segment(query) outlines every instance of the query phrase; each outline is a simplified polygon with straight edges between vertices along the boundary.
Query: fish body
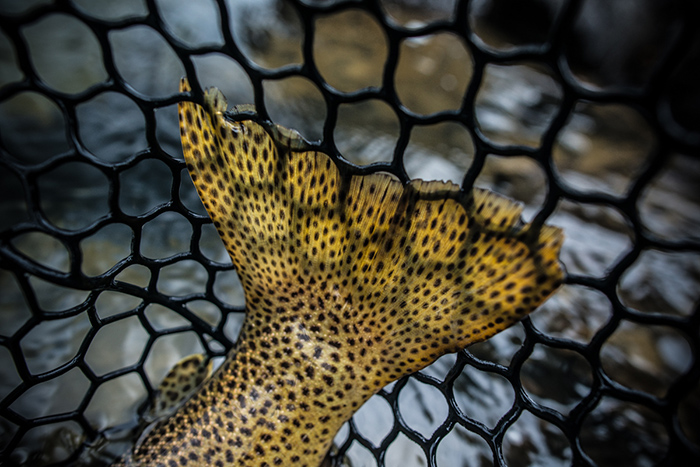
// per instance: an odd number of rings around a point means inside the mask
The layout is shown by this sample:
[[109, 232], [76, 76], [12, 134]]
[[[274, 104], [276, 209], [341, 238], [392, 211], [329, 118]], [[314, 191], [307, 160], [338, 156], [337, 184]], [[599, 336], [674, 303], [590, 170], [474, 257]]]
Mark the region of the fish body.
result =
[[[520, 222], [521, 205], [478, 187], [466, 192], [453, 183], [416, 181], [404, 184], [387, 174], [344, 175], [329, 156], [313, 149], [297, 133], [282, 127], [246, 118], [249, 106], [236, 116], [226, 112], [226, 100], [217, 89], [206, 91], [204, 107], [187, 101], [179, 104], [182, 144], [189, 173], [241, 279], [246, 297], [246, 317], [237, 341], [223, 363], [198, 391], [169, 417], [155, 424], [122, 460], [120, 465], [320, 466], [338, 430], [366, 400], [390, 382], [429, 365], [439, 357], [484, 340], [526, 316], [554, 292], [564, 279], [558, 256], [563, 237], [561, 230], [551, 226], [536, 227]], [[180, 91], [191, 90], [183, 79]]]

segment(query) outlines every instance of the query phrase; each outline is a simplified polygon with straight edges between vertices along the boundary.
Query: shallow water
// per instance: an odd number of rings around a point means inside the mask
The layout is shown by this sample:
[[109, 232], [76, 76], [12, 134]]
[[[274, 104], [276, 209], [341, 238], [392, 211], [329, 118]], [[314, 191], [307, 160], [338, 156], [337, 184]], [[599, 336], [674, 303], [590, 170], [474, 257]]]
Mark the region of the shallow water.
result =
[[[0, 395], [4, 398], [21, 385], [21, 371], [43, 375], [74, 359], [89, 338], [85, 362], [90, 370], [73, 370], [35, 386], [9, 406], [20, 415], [37, 417], [73, 411], [91, 393], [84, 417], [95, 431], [133, 423], [147, 393], [144, 380], [130, 372], [95, 388], [85, 373], [105, 374], [137, 363], [146, 349], [145, 379], [154, 386], [178, 359], [208, 348], [221, 354], [222, 346], [213, 340], [203, 342], [189, 327], [189, 322], [170, 309], [124, 292], [74, 290], [0, 269], [0, 335], [9, 337], [30, 326], [19, 347], [27, 369], [0, 345]], [[424, 452], [406, 433], [430, 437], [454, 410], [491, 429], [513, 407], [513, 385], [501, 375], [468, 365], [447, 390], [444, 381], [459, 357], [449, 354], [420, 373], [433, 379], [411, 378], [399, 390], [394, 383], [368, 402], [339, 433], [335, 443], [342, 446], [351, 431], [359, 434], [345, 455], [346, 466], [379, 465], [374, 455], [356, 440], [360, 438], [377, 447], [390, 435], [395, 437], [384, 458], [384, 465], [428, 465]], [[114, 163], [135, 159], [139, 161], [120, 173], [119, 207], [128, 215], [143, 215], [167, 203], [174, 191], [191, 212], [205, 214], [185, 173], [179, 186], [173, 187], [173, 173], [164, 161], [139, 156], [147, 148], [141, 111], [128, 97], [108, 93], [79, 106], [77, 115], [84, 144], [98, 159]], [[559, 139], [553, 156], [564, 182], [578, 189], [620, 195], [644, 165], [652, 141], [638, 115], [627, 107], [580, 104]], [[476, 115], [483, 133], [497, 142], [536, 146], [561, 97], [547, 70], [520, 64], [488, 67], [477, 101]], [[681, 332], [664, 326], [644, 326], [624, 321], [601, 348], [602, 369], [618, 383], [659, 396], [691, 365], [692, 352]], [[406, 44], [396, 81], [400, 97], [413, 112], [426, 113], [457, 106], [472, 70], [465, 63], [466, 48], [448, 35], [411, 40]], [[643, 312], [688, 316], [700, 298], [700, 262], [697, 254], [644, 251], [623, 276], [616, 293], [625, 305]], [[548, 222], [563, 227], [567, 237], [561, 259], [569, 273], [602, 278], [633, 245], [625, 216], [608, 207], [562, 202]], [[658, 417], [635, 405], [606, 397], [590, 416], [581, 435], [584, 449], [600, 465], [614, 465], [618, 460], [608, 452], [645, 464], [659, 459], [665, 448], [664, 429]], [[377, 25], [367, 14], [353, 13], [328, 17], [318, 27], [318, 57], [321, 74], [338, 89], [349, 90], [375, 84], [386, 51], [376, 44]], [[695, 183], [700, 173], [698, 162], [677, 154], [646, 191], [641, 206], [644, 224], [657, 235], [672, 239], [698, 236], [700, 219]], [[40, 205], [50, 222], [69, 231], [89, 225], [108, 212], [106, 177], [92, 166], [77, 162], [39, 177]], [[104, 78], [94, 63], [81, 59], [97, 50], [84, 27], [71, 27], [66, 16], [59, 15], [28, 33], [35, 48], [41, 76], [58, 89], [72, 93]], [[63, 117], [54, 104], [32, 93], [0, 104], [0, 124], [8, 151], [23, 164], [41, 163], [67, 147]], [[537, 345], [520, 372], [524, 390], [535, 402], [566, 414], [590, 393], [593, 369], [578, 353]], [[240, 2], [232, 10], [232, 23], [248, 57], [263, 66], [279, 66], [300, 61], [301, 33], [294, 16], [270, 2]], [[124, 78], [140, 92], [153, 97], [173, 94], [184, 70], [160, 37], [143, 26], [110, 37]], [[458, 125], [435, 125], [414, 130], [404, 161], [411, 178], [462, 181], [475, 151], [467, 132]], [[611, 317], [610, 300], [596, 290], [569, 284], [532, 316], [532, 325], [546, 334], [587, 344]], [[397, 117], [380, 102], [355, 109], [342, 106], [335, 138], [345, 158], [359, 164], [391, 160], [398, 133]], [[205, 257], [221, 265], [210, 290], [224, 307], [201, 300], [189, 302], [186, 309], [212, 327], [221, 323], [227, 339], [235, 340], [243, 315], [229, 310], [244, 306], [242, 290], [214, 228], [205, 224], [199, 246]], [[572, 452], [559, 429], [525, 411], [507, 432], [502, 450], [509, 465], [570, 465]], [[319, 138], [325, 110], [317, 90], [307, 82], [292, 79], [266, 83], [266, 104], [273, 120], [300, 130], [307, 138]], [[476, 183], [522, 201], [528, 218], [543, 205], [546, 177], [530, 159], [490, 157]], [[154, 284], [149, 268], [132, 264], [117, 279], [141, 288], [151, 285], [170, 297], [207, 292], [208, 271], [197, 262], [188, 259], [163, 268]], [[90, 277], [104, 273], [132, 254], [133, 232], [127, 225], [116, 222], [81, 240], [81, 271]], [[26, 465], [61, 460], [85, 439], [82, 427], [73, 422], [32, 430], [12, 457], [14, 463]], [[190, 251], [191, 222], [180, 213], [163, 212], [145, 224], [136, 251], [157, 261]], [[213, 5], [183, 2], [163, 16], [176, 36], [191, 46], [221, 41]], [[252, 102], [252, 87], [239, 65], [224, 56], [208, 55], [193, 59], [203, 85], [222, 87], [231, 105]], [[486, 441], [458, 424], [438, 445], [437, 465], [492, 465], [493, 454]], [[12, 247], [46, 268], [67, 273], [73, 253], [61, 241], [34, 232], [13, 238]], [[486, 342], [469, 348], [470, 356], [507, 366], [525, 338], [522, 323]], [[0, 228], [6, 229], [31, 218], [14, 174], [1, 174]], [[156, 138], [168, 158], [181, 159], [175, 105], [156, 110]], [[47, 315], [92, 301], [89, 310], [39, 324], [22, 290], [32, 290]], [[139, 2], [125, 2], [121, 10], [96, 1], [78, 3], [93, 12], [114, 17], [144, 14]], [[55, 56], [40, 51], [49, 47], [75, 61], [72, 71], [54, 64]], [[402, 425], [399, 433], [391, 431], [396, 422], [388, 401], [397, 396]], [[120, 313], [133, 314], [96, 330], [90, 317], [106, 320]], [[0, 416], [1, 440], [7, 439], [18, 427]], [[358, 49], [366, 52], [339, 65], [332, 59]], [[143, 321], [158, 331], [174, 331], [151, 342]], [[683, 427], [697, 443], [698, 428], [689, 421]], [[441, 391], [454, 398], [457, 408], [449, 407]], [[77, 54], [69, 45], [76, 41], [85, 45]], [[700, 405], [695, 398], [685, 403], [693, 411]], [[107, 447], [117, 453], [122, 444]]]

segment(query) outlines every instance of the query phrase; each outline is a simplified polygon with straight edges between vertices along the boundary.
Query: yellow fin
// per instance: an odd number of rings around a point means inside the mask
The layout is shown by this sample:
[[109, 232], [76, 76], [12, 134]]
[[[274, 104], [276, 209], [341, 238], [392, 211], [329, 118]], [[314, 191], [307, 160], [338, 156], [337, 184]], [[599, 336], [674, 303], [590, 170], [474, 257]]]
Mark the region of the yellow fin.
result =
[[181, 360], [169, 371], [160, 384], [153, 398], [149, 412], [144, 417], [147, 423], [170, 415], [191, 396], [210, 375], [212, 371], [212, 362], [207, 356], [200, 354], [196, 354], [185, 357]]
[[506, 232], [513, 230], [521, 220], [522, 205], [498, 194], [481, 188], [475, 188], [473, 192], [473, 197], [475, 208], [475, 220], [476, 224], [482, 225], [495, 231]]
[[189, 102], [180, 103], [181, 136], [187, 165], [199, 194], [220, 235], [244, 284], [249, 323], [257, 334], [280, 313], [298, 313], [306, 329], [320, 336], [340, 335], [343, 327], [349, 340], [360, 334], [360, 342], [382, 343], [380, 350], [385, 366], [382, 375], [387, 381], [425, 366], [444, 353], [481, 341], [514, 323], [542, 303], [561, 284], [564, 274], [557, 260], [563, 237], [559, 228], [544, 226], [534, 238], [520, 219], [521, 205], [480, 188], [464, 194], [456, 184], [416, 180], [405, 186], [388, 174], [357, 176], [343, 175], [328, 155], [312, 150], [295, 131], [251, 120], [233, 121], [223, 113], [226, 103], [218, 90], [206, 91], [206, 109]]

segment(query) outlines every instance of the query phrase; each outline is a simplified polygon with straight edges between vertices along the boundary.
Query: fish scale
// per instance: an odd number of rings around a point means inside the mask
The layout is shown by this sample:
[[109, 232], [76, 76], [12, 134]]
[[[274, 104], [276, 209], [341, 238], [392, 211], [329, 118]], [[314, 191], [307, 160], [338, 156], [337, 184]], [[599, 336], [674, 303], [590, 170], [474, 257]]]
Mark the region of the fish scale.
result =
[[[388, 383], [427, 366], [445, 353], [457, 351], [496, 334], [531, 312], [557, 289], [564, 277], [558, 259], [563, 237], [561, 230], [551, 226], [534, 227], [520, 222], [521, 205], [478, 187], [465, 194], [454, 183], [413, 181], [405, 185], [387, 174], [343, 175], [330, 157], [309, 147], [296, 132], [250, 120], [234, 121], [226, 116], [226, 100], [217, 89], [206, 91], [204, 107], [186, 101], [179, 104], [182, 143], [189, 173], [241, 279], [246, 297], [246, 316], [239, 338], [220, 368], [173, 415], [155, 425], [121, 461], [122, 465], [230, 465], [268, 467], [276, 465], [319, 466], [339, 429], [366, 400]], [[187, 81], [181, 81], [181, 92], [190, 91]]]

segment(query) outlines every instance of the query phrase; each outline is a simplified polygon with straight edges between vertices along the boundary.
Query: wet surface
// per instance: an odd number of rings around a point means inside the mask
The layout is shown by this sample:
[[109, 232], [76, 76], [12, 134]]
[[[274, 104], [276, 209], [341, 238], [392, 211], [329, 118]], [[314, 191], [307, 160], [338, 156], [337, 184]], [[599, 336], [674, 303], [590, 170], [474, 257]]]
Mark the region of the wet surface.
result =
[[[191, 213], [205, 213], [185, 172], [177, 180], [171, 162], [181, 159], [175, 106], [163, 107], [148, 116], [125, 94], [104, 92], [76, 107], [83, 150], [96, 160], [118, 165], [118, 194], [107, 173], [90, 164], [69, 161], [37, 177], [39, 207], [46, 222], [68, 232], [91, 225], [109, 213], [111, 199], [128, 219], [150, 213], [147, 221], [128, 224], [116, 221], [77, 239], [80, 252], [30, 226], [35, 218], [23, 197], [20, 179], [5, 170], [0, 177], [0, 229], [7, 230], [24, 223], [26, 233], [13, 237], [12, 248], [49, 272], [68, 273], [76, 260], [85, 276], [100, 276], [134, 254], [171, 263], [156, 270], [133, 264], [119, 273], [116, 280], [142, 288], [152, 286], [169, 297], [214, 293], [219, 305], [200, 299], [187, 301], [186, 310], [210, 326], [221, 327], [233, 342], [243, 315], [232, 310], [243, 306], [242, 289], [212, 225], [191, 224], [192, 217], [162, 208], [176, 197]], [[0, 269], [0, 334], [5, 339], [23, 331], [17, 355], [0, 346], [0, 394], [3, 398], [21, 386], [23, 372], [47, 377], [9, 405], [21, 417], [43, 417], [76, 409], [89, 393], [85, 417], [92, 431], [133, 425], [149, 384], [155, 386], [179, 358], [208, 349], [220, 354], [224, 348], [212, 339], [203, 341], [180, 314], [138, 295], [107, 290], [76, 290]], [[428, 466], [425, 453], [410, 437], [430, 438], [455, 411], [491, 429], [513, 408], [515, 393], [512, 383], [500, 373], [467, 365], [457, 377], [448, 375], [454, 365], [465, 365], [464, 356], [446, 356], [398, 388], [393, 384], [365, 405], [335, 439], [341, 447], [352, 431], [376, 448], [390, 441], [384, 465]], [[566, 415], [590, 394], [598, 370], [617, 384], [663, 398], [694, 361], [690, 343], [679, 329], [622, 320], [600, 348], [600, 370], [578, 352], [536, 344], [519, 373], [525, 393], [536, 403]], [[612, 318], [611, 298], [640, 313], [688, 317], [700, 299], [700, 255], [644, 249], [620, 278], [614, 298], [580, 284], [567, 285], [532, 316], [530, 325], [549, 336], [589, 345]], [[644, 119], [631, 107], [578, 102], [553, 149], [555, 168], [565, 185], [587, 193], [623, 196], [648, 164], [655, 141]], [[537, 147], [561, 101], [561, 92], [550, 71], [528, 63], [488, 65], [476, 99], [475, 119], [484, 135], [495, 143]], [[398, 97], [410, 111], [423, 114], [458, 108], [472, 72], [469, 51], [454, 35], [438, 34], [405, 41], [395, 79]], [[314, 52], [322, 76], [336, 89], [350, 91], [380, 84], [386, 52], [381, 31], [372, 16], [354, 11], [324, 17], [317, 24]], [[561, 259], [570, 274], [602, 279], [632, 250], [635, 239], [626, 215], [609, 206], [561, 201], [548, 222], [563, 227], [566, 237]], [[581, 436], [583, 450], [599, 465], [617, 465], [621, 458], [650, 466], [662, 459], [669, 440], [662, 419], [644, 407], [606, 396], [586, 418]], [[55, 15], [25, 30], [38, 73], [50, 87], [75, 94], [106, 78], [94, 34], [79, 21], [66, 15]], [[697, 188], [700, 166], [696, 159], [675, 153], [645, 189], [638, 207], [644, 226], [659, 237], [672, 240], [699, 239], [700, 212]], [[64, 115], [52, 101], [34, 92], [0, 102], [0, 125], [6, 154], [24, 167], [33, 167], [69, 150]], [[231, 8], [231, 21], [246, 57], [269, 69], [301, 61], [301, 26], [293, 11], [272, 1], [250, 2]], [[118, 70], [136, 91], [150, 97], [172, 96], [184, 69], [166, 41], [151, 28], [142, 25], [109, 34]], [[450, 123], [413, 128], [404, 160], [410, 178], [450, 180], [461, 183], [475, 155], [472, 139], [463, 126]], [[334, 137], [344, 158], [359, 165], [392, 160], [399, 129], [396, 113], [383, 102], [343, 104]], [[572, 452], [561, 429], [525, 411], [506, 432], [502, 450], [508, 465], [570, 465]], [[265, 83], [265, 101], [272, 118], [312, 139], [319, 138], [326, 109], [318, 89], [306, 79], [290, 78]], [[490, 156], [475, 183], [524, 202], [526, 217], [536, 215], [546, 196], [547, 175], [530, 158]], [[69, 422], [31, 429], [11, 459], [17, 465], [43, 464], [65, 459], [86, 437], [86, 430], [77, 423]], [[222, 42], [214, 1], [199, 8], [180, 1], [181, 9], [168, 9], [163, 18], [178, 39], [192, 47]], [[204, 54], [193, 59], [202, 84], [219, 86], [232, 104], [252, 103], [251, 82], [237, 63], [221, 54]], [[437, 445], [437, 465], [492, 465], [492, 448], [472, 428], [458, 424]], [[469, 357], [508, 366], [522, 345], [525, 325], [519, 325], [468, 350]], [[112, 19], [144, 15], [143, 4], [79, 1], [89, 14]], [[700, 391], [683, 402], [682, 430], [699, 446]], [[355, 439], [345, 454], [344, 466], [379, 465], [372, 451]], [[143, 378], [130, 372], [97, 386], [85, 374], [105, 375], [141, 361], [145, 361]], [[191, 250], [193, 231], [200, 236], [195, 248], [220, 267], [214, 276], [196, 260], [177, 258]], [[85, 367], [50, 376], [87, 346]], [[17, 424], [0, 416], [0, 449], [18, 429]], [[391, 16], [409, 24], [418, 9], [391, 6]], [[401, 417], [401, 431], [396, 435], [390, 403], [395, 397]], [[0, 68], [17, 70], [12, 54], [2, 54]], [[34, 295], [46, 321], [33, 312], [25, 297]], [[2, 72], [0, 85], [18, 80], [18, 72]], [[143, 120], [153, 117], [158, 123], [155, 134], [148, 134]], [[100, 454], [87, 454], [84, 463], [100, 462]], [[144, 326], [164, 333], [153, 341]], [[51, 312], [75, 309], [57, 319]], [[149, 154], [149, 142], [157, 141], [158, 150]], [[116, 443], [105, 451], [119, 452], [123, 445]], [[105, 324], [95, 329], [95, 315]], [[449, 407], [445, 394], [457, 403]]]

